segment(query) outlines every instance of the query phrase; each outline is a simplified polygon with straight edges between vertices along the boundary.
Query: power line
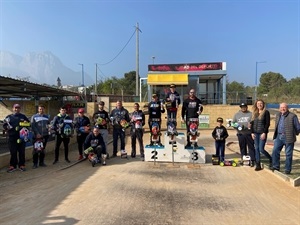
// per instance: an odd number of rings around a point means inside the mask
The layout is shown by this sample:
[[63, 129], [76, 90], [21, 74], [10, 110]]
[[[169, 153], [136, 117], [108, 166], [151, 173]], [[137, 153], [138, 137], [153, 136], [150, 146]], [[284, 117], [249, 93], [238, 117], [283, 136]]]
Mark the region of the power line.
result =
[[109, 61], [105, 63], [100, 64], [99, 62], [99, 65], [106, 65], [110, 63], [116, 59], [123, 51], [129, 43], [134, 35], [136, 31], [136, 28], [130, 38], [125, 45], [121, 50], [114, 58]]
[[97, 65], [97, 69], [103, 76], [104, 77], [102, 78], [109, 79], [98, 66]]

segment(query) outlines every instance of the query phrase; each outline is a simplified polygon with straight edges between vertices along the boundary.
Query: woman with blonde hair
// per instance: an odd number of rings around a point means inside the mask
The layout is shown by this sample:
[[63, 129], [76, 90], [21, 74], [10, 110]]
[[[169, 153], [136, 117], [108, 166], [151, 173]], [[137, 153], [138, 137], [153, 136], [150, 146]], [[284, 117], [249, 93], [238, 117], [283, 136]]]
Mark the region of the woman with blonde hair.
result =
[[261, 167], [260, 158], [260, 153], [264, 154], [269, 160], [270, 164], [271, 167], [272, 165], [272, 158], [269, 153], [265, 150], [265, 145], [267, 140], [267, 136], [269, 131], [270, 121], [270, 114], [266, 107], [264, 100], [258, 99], [253, 106], [253, 111], [251, 121], [251, 134], [254, 141], [255, 149], [255, 156], [256, 166], [255, 170], [258, 171], [262, 169]]

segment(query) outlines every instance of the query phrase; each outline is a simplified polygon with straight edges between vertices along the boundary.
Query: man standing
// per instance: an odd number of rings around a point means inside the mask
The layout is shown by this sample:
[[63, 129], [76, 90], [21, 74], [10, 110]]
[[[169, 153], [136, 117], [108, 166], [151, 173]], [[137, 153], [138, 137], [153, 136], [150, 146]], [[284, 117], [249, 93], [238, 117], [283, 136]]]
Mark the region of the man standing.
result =
[[77, 142], [78, 146], [79, 156], [78, 160], [84, 159], [83, 158], [83, 145], [86, 138], [90, 132], [90, 119], [86, 116], [84, 115], [85, 111], [84, 108], [79, 108], [78, 111], [78, 117], [75, 118], [74, 123], [74, 127], [76, 131], [77, 135]]
[[285, 144], [285, 153], [286, 157], [285, 166], [285, 174], [290, 174], [292, 169], [292, 163], [294, 144], [296, 140], [296, 135], [298, 135], [300, 131], [300, 126], [298, 118], [295, 114], [289, 111], [287, 103], [281, 103], [280, 106], [279, 111], [276, 115], [275, 120], [275, 129], [273, 138], [274, 140], [274, 145], [272, 155], [272, 170], [280, 171], [280, 152]]
[[116, 108], [111, 111], [110, 118], [112, 123], [113, 129], [113, 153], [112, 157], [116, 157], [117, 155], [118, 139], [120, 136], [121, 148], [121, 152], [125, 151], [125, 135], [126, 123], [129, 123], [130, 121], [129, 114], [128, 110], [123, 107], [122, 105], [122, 101], [118, 100], [116, 104]]
[[136, 157], [136, 140], [138, 140], [140, 149], [140, 156], [143, 161], [144, 159], [144, 151], [143, 140], [143, 136], [144, 130], [143, 132], [143, 127], [145, 124], [145, 116], [143, 112], [138, 108], [140, 107], [138, 103], [134, 103], [134, 110], [131, 115], [131, 145], [132, 149], [131, 153], [131, 157], [134, 158]]
[[103, 137], [106, 149], [107, 149], [108, 137], [108, 127], [109, 117], [108, 112], [104, 110], [105, 103], [102, 101], [100, 101], [98, 105], [98, 111], [93, 114], [93, 117], [94, 125], [98, 127], [99, 129], [99, 131], [102, 136]]
[[44, 162], [46, 145], [49, 137], [48, 127], [49, 123], [49, 119], [48, 115], [45, 114], [45, 109], [44, 105], [39, 105], [38, 108], [38, 113], [32, 116], [31, 119], [31, 125], [34, 136], [34, 140], [33, 142], [35, 146], [35, 141], [40, 140], [42, 143], [42, 145], [39, 150], [34, 147], [33, 158], [33, 169], [36, 169], [38, 166], [38, 160], [39, 162], [39, 166], [41, 167], [45, 167], [46, 165]]
[[[237, 131], [237, 135], [239, 143], [241, 157], [243, 160], [243, 156], [247, 156], [249, 152], [251, 159], [251, 167], [254, 167], [255, 163], [255, 159], [254, 140], [252, 139], [251, 132], [251, 128], [250, 121], [251, 123], [252, 114], [249, 110], [248, 112], [248, 107], [246, 103], [241, 103], [240, 106], [241, 110], [240, 110], [235, 114], [233, 118], [232, 123], [238, 123], [239, 127], [240, 127]], [[248, 146], [248, 150], [247, 152], [247, 148]]]
[[170, 90], [166, 95], [166, 101], [167, 117], [168, 121], [170, 119], [174, 119], [175, 121], [175, 126], [177, 125], [176, 121], [177, 113], [178, 108], [181, 102], [179, 93], [174, 89], [176, 89], [176, 85], [175, 84], [171, 84], [170, 86]]
[[[183, 123], [184, 121], [186, 125], [187, 135], [187, 146], [186, 144], [185, 148], [191, 147], [190, 137], [188, 133], [189, 131], [189, 127], [190, 119], [194, 119], [198, 118], [199, 120], [199, 115], [202, 113], [203, 109], [202, 103], [200, 99], [196, 97], [194, 89], [190, 89], [188, 98], [184, 100], [182, 108], [181, 117]], [[196, 142], [193, 146], [198, 147], [197, 143]]]
[[18, 165], [20, 171], [26, 171], [25, 164], [25, 147], [26, 143], [22, 141], [18, 143], [18, 139], [20, 138], [19, 130], [18, 127], [20, 126], [20, 122], [25, 122], [23, 121], [29, 122], [28, 118], [24, 115], [25, 114], [20, 113], [22, 107], [18, 104], [14, 104], [13, 107], [13, 114], [8, 115], [4, 120], [3, 128], [8, 132], [8, 136], [9, 148], [11, 156], [10, 161], [10, 165], [7, 171], [8, 172], [10, 173], [15, 171]]
[[[158, 100], [158, 96], [155, 94], [152, 95], [152, 100], [148, 105], [149, 118], [148, 123], [150, 130], [151, 133], [153, 122], [156, 118], [158, 120], [157, 122], [159, 127], [159, 131], [161, 131], [161, 114], [165, 112], [165, 110], [162, 103]], [[162, 146], [160, 135], [159, 134], [158, 141], [158, 145]], [[150, 135], [150, 146], [152, 146], [154, 144], [152, 140], [152, 135]]]
[[60, 113], [58, 113], [58, 115], [54, 117], [53, 122], [53, 126], [56, 133], [55, 153], [55, 159], [53, 163], [54, 164], [58, 163], [59, 157], [59, 149], [62, 142], [63, 142], [64, 147], [65, 161], [69, 163], [70, 163], [70, 161], [68, 157], [69, 150], [69, 146], [70, 139], [72, 132], [73, 127], [72, 122], [72, 120], [68, 114], [66, 114], [66, 109], [64, 106], [60, 108]]

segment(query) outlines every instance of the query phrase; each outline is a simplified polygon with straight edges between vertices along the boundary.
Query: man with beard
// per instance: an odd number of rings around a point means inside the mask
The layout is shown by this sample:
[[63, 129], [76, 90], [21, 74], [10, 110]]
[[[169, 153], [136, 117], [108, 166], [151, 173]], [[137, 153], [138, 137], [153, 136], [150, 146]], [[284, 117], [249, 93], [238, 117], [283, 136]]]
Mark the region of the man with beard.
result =
[[[184, 100], [182, 108], [182, 114], [181, 112], [182, 121], [185, 122], [186, 126], [187, 134], [187, 146], [186, 144], [185, 148], [191, 147], [190, 137], [188, 133], [189, 131], [189, 120], [195, 118], [199, 118], [199, 115], [202, 113], [203, 109], [202, 103], [201, 100], [196, 97], [194, 89], [190, 89], [188, 98]], [[198, 147], [197, 143], [196, 142], [193, 146]]]

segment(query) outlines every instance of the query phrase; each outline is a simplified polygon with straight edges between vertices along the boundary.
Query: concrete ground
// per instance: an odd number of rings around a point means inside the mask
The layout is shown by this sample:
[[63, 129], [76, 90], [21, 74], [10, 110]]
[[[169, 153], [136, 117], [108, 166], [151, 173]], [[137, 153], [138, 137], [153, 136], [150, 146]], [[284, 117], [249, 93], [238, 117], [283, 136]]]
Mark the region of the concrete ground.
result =
[[[257, 172], [251, 167], [228, 167], [214, 166], [208, 162], [214, 152], [214, 144], [211, 135], [211, 131], [201, 131], [200, 143], [206, 148], [207, 164], [201, 164], [199, 168], [191, 168], [186, 163], [176, 164], [180, 167], [171, 167], [172, 163], [157, 163], [161, 166], [154, 166], [154, 162], [142, 162], [139, 158], [131, 159], [114, 158], [107, 161], [107, 166], [100, 166], [92, 167], [88, 160], [75, 164], [78, 155], [76, 146], [72, 145], [70, 153], [71, 164], [62, 161], [63, 151], [61, 151], [61, 161], [55, 165], [51, 165], [54, 158], [51, 153], [46, 156], [47, 168], [30, 169], [31, 162], [27, 163], [28, 170], [25, 172], [17, 171], [13, 173], [6, 173], [4, 168], [0, 172], [0, 224], [7, 225], [35, 225], [44, 224], [67, 225], [86, 225], [112, 224], [116, 225], [131, 224], [180, 224], [184, 225], [221, 224], [300, 224], [300, 188], [292, 186], [267, 169]], [[239, 157], [234, 151], [226, 150], [227, 158]], [[228, 141], [236, 141], [236, 136], [231, 130]], [[148, 144], [149, 134], [145, 134], [144, 144]], [[130, 141], [128, 137], [126, 145], [127, 150], [130, 150]], [[111, 143], [109, 149], [110, 154], [112, 150]]]

